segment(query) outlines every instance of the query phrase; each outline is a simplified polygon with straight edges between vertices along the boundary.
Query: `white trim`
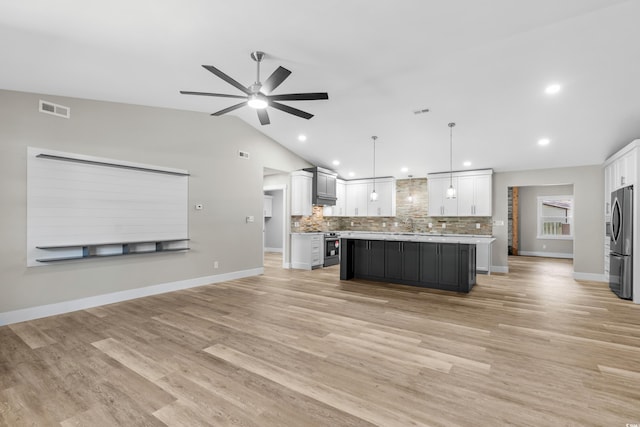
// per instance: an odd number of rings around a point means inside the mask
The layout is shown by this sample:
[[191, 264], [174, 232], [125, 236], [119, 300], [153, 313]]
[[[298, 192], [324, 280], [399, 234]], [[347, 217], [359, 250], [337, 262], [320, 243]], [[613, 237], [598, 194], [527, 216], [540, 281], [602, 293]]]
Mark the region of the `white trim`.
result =
[[605, 275], [603, 274], [592, 273], [574, 272], [572, 277], [576, 280], [595, 281], [600, 282], [604, 282], [608, 283], [608, 281]]
[[509, 273], [509, 271], [508, 266], [500, 266], [492, 265], [491, 268], [491, 273]]
[[286, 269], [291, 269], [291, 263], [285, 262], [283, 262], [283, 268]]
[[0, 313], [0, 326], [61, 314], [134, 299], [154, 295], [201, 286], [216, 283], [253, 276], [264, 274], [264, 267], [190, 279], [154, 285], [84, 298], [5, 312]]
[[264, 250], [264, 252], [274, 252], [281, 253], [283, 252], [283, 248], [271, 248], [265, 247]]
[[526, 256], [543, 257], [554, 258], [573, 259], [574, 255], [570, 253], [558, 253], [550, 252], [524, 251], [520, 251], [519, 254], [521, 256]]

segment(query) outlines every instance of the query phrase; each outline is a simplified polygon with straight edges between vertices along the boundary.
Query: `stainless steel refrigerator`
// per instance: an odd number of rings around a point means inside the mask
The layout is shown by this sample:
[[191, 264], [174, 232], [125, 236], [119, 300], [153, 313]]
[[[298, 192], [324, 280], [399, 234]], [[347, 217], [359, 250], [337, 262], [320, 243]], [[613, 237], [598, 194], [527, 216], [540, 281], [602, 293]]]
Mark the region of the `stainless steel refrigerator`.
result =
[[612, 192], [611, 199], [612, 213], [611, 211], [610, 250], [610, 266], [609, 285], [612, 291], [621, 298], [626, 299], [632, 299], [633, 281], [633, 187], [625, 187]]

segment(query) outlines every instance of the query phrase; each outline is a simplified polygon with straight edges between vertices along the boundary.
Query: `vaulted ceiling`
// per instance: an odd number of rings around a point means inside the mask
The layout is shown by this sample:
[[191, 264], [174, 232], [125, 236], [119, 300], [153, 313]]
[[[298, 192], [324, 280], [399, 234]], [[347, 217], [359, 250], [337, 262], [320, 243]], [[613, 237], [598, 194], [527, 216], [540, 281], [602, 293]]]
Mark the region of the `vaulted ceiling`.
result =
[[[236, 1], [188, 0], [142, 1], [25, 0], [0, 2], [0, 88], [213, 113], [234, 104], [238, 100], [180, 95], [180, 90], [242, 94], [237, 90], [200, 66], [211, 64], [248, 87], [254, 82], [256, 70], [250, 52], [260, 50], [267, 53], [262, 65], [263, 80], [280, 65], [293, 72], [274, 93], [329, 92], [329, 101], [282, 102], [316, 115], [309, 121], [269, 108], [271, 125], [261, 126], [255, 111], [247, 107], [230, 112], [314, 164], [336, 170], [345, 178], [372, 176], [373, 135], [378, 135], [376, 175], [420, 176], [449, 169], [449, 122], [454, 122], [452, 169], [491, 168], [500, 171], [597, 164], [640, 134], [640, 2], [631, 0], [460, 0], [344, 1], [254, 0]], [[553, 82], [562, 85], [557, 95], [546, 95], [545, 88]], [[542, 137], [551, 140], [545, 147], [537, 144]], [[210, 120], [229, 120], [224, 115]]]

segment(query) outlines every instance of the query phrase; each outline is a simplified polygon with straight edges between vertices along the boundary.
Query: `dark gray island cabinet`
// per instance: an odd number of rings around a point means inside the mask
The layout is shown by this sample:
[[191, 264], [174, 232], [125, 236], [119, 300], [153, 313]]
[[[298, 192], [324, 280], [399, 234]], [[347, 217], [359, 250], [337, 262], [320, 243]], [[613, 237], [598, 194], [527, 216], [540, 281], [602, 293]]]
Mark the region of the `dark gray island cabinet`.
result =
[[341, 243], [342, 251], [340, 265], [340, 280], [348, 280], [356, 278], [417, 286], [461, 292], [469, 292], [476, 282], [476, 245], [463, 243], [444, 243], [390, 240], [378, 240], [342, 238]]

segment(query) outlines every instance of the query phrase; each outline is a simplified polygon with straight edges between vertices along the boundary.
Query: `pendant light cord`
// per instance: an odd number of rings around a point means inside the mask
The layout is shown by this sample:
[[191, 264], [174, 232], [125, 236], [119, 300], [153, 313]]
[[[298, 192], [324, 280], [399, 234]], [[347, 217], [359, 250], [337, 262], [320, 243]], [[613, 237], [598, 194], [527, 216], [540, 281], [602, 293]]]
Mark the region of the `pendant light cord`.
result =
[[447, 125], [450, 127], [450, 186], [452, 186], [452, 134], [453, 128], [455, 125], [456, 124], [452, 122]]
[[376, 174], [375, 170], [376, 162], [376, 144], [377, 136], [372, 136], [373, 142], [373, 191], [375, 194], [375, 182]]

